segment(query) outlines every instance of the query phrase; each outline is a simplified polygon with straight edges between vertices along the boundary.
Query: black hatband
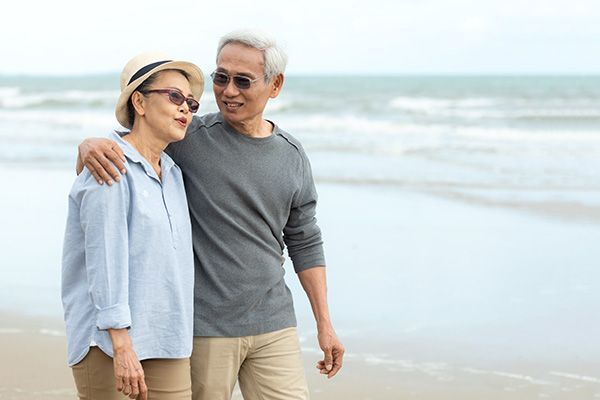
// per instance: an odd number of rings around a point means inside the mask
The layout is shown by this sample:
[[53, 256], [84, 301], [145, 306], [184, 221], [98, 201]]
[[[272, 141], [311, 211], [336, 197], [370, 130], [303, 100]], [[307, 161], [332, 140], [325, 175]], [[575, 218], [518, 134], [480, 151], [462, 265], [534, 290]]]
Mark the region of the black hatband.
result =
[[173, 61], [171, 60], [166, 60], [164, 61], [160, 61], [147, 65], [139, 70], [133, 75], [128, 83], [128, 85], [148, 72], [157, 67], [165, 63]]

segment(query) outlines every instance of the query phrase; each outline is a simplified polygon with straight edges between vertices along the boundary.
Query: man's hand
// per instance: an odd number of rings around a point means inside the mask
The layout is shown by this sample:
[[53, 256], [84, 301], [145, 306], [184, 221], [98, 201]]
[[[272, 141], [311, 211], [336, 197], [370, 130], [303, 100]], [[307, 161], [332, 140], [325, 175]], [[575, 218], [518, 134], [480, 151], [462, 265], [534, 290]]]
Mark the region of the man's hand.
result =
[[345, 349], [339, 340], [333, 328], [318, 331], [318, 337], [319, 345], [324, 354], [324, 360], [318, 361], [317, 366], [321, 374], [326, 374], [329, 379], [335, 376], [342, 366]]
[[85, 165], [100, 185], [105, 182], [109, 185], [113, 185], [113, 180], [119, 182], [120, 178], [119, 170], [121, 174], [125, 174], [126, 170], [124, 164], [126, 160], [123, 152], [117, 143], [109, 139], [103, 138], [91, 138], [83, 141], [78, 147], [77, 174], [81, 172]]
[[337, 337], [330, 319], [327, 301], [326, 275], [324, 266], [317, 266], [304, 270], [298, 273], [300, 281], [308, 297], [317, 325], [318, 337], [319, 345], [324, 354], [324, 359], [317, 363], [317, 367], [321, 374], [325, 374], [330, 378], [336, 375], [342, 366], [343, 355], [345, 350], [343, 346]]

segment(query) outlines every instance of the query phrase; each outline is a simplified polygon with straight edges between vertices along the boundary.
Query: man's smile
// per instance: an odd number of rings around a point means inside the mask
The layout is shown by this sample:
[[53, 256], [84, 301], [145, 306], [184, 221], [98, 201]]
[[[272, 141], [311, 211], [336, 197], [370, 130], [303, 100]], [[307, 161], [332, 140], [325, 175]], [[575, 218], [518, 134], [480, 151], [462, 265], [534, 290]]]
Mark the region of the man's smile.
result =
[[244, 104], [240, 102], [224, 101], [223, 102], [223, 103], [227, 108], [231, 110], [235, 110], [239, 108]]

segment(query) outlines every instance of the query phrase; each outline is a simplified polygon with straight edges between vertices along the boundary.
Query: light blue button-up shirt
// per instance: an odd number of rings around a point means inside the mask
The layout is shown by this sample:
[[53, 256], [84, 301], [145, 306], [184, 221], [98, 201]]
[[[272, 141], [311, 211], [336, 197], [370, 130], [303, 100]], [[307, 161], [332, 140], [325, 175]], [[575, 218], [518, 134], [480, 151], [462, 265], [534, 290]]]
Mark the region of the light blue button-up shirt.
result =
[[166, 153], [161, 154], [161, 180], [148, 162], [127, 142], [115, 133], [112, 137], [122, 148], [127, 159], [127, 172], [121, 181], [111, 186], [98, 184], [86, 168], [77, 178], [69, 195], [69, 204], [62, 265], [62, 298], [66, 327], [69, 365], [73, 365], [85, 358], [91, 344], [95, 343], [108, 355], [112, 357], [112, 344], [107, 328], [129, 328], [134, 350], [140, 360], [154, 358], [185, 358], [191, 355], [193, 335], [193, 295], [194, 267], [190, 219], [181, 171]]

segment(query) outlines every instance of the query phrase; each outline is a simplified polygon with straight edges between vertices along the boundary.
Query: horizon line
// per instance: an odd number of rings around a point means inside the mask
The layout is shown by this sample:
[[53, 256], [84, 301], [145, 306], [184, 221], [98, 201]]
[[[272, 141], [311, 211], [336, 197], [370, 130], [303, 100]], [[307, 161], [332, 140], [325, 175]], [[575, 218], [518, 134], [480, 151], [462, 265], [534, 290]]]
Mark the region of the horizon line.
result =
[[[287, 77], [388, 77], [600, 77], [600, 72], [503, 72], [500, 71], [496, 72], [396, 72], [309, 72], [292, 72], [284, 74]], [[0, 72], [0, 78], [74, 78], [118, 76], [120, 72], [111, 71], [111, 72], [71, 73], [22, 73]], [[210, 75], [205, 73], [205, 77]]]

